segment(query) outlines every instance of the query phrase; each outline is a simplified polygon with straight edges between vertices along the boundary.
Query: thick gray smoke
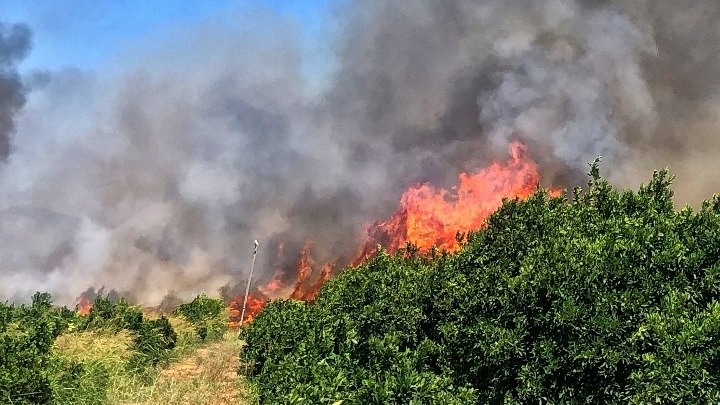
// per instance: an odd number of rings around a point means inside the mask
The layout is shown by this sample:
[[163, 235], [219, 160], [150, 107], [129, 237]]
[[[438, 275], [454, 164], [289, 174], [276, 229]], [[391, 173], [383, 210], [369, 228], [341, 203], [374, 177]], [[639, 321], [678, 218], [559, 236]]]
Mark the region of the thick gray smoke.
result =
[[714, 166], [720, 147], [717, 137], [720, 55], [720, 28], [717, 23], [720, 3], [709, 1], [682, 3], [668, 1], [645, 2], [483, 0], [444, 2], [369, 2], [351, 12], [337, 83], [331, 95], [335, 108], [332, 113], [357, 125], [356, 136], [346, 140], [355, 153], [359, 167], [379, 161], [377, 155], [391, 155], [407, 178], [454, 177], [457, 170], [469, 170], [485, 162], [488, 156], [501, 156], [512, 139], [523, 139], [543, 168], [545, 181], [570, 186], [582, 181], [588, 162], [598, 155], [605, 156], [605, 171], [621, 185], [632, 185], [647, 177], [651, 168], [670, 165], [683, 181], [698, 182], [691, 187], [679, 184], [678, 193], [685, 202], [696, 202], [720, 186], [694, 163], [706, 162]]
[[299, 28], [265, 13], [245, 17], [263, 21], [252, 29], [202, 25], [127, 65], [121, 73], [55, 71], [27, 78], [33, 90], [19, 119], [14, 154], [0, 175], [0, 297], [23, 299], [36, 290], [50, 291], [67, 304], [89, 287], [107, 286], [153, 306], [169, 293], [184, 299], [243, 280], [250, 264], [253, 238], [260, 238], [259, 280], [268, 281], [279, 267], [290, 271], [304, 242], [311, 238], [316, 262], [349, 260], [360, 242], [363, 225], [392, 213], [404, 188], [423, 180], [450, 187], [460, 171], [473, 171], [495, 159], [505, 160], [510, 141], [523, 140], [542, 169], [543, 184], [570, 187], [583, 184], [588, 162], [603, 154], [605, 174], [620, 186], [634, 186], [648, 179], [652, 169], [669, 165], [678, 176], [676, 191], [680, 203], [697, 203], [720, 189], [720, 141], [720, 25], [720, 2], [700, 0], [685, 4], [668, 0], [601, 1], [577, 0], [392, 1], [357, 1], [336, 11], [338, 31], [327, 41], [335, 50], [331, 72], [324, 72], [320, 87], [307, 67], [308, 51], [296, 41]]

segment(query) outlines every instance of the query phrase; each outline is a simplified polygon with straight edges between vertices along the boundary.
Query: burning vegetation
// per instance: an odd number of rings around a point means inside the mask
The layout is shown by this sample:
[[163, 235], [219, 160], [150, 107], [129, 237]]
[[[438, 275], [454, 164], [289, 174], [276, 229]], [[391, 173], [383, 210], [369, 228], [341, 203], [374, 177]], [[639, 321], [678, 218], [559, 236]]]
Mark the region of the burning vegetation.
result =
[[[375, 254], [379, 245], [392, 254], [409, 242], [424, 253], [434, 247], [451, 252], [457, 250], [460, 245], [457, 235], [481, 228], [489, 216], [501, 206], [504, 199], [525, 199], [538, 189], [540, 177], [537, 165], [531, 158], [525, 145], [515, 141], [510, 147], [510, 159], [506, 162], [495, 162], [473, 173], [461, 173], [458, 177], [458, 185], [450, 190], [436, 187], [431, 184], [418, 184], [408, 189], [401, 197], [398, 210], [389, 218], [367, 226], [365, 240], [360, 246], [355, 256], [348, 264], [356, 266]], [[307, 241], [299, 253], [294, 267], [277, 270], [272, 280], [266, 284], [254, 289], [249, 293], [244, 323], [251, 322], [271, 298], [290, 298], [305, 301], [313, 301], [324, 283], [337, 271], [336, 262], [317, 263], [312, 256], [313, 241]], [[229, 298], [230, 327], [240, 326], [244, 293]], [[284, 244], [278, 247], [278, 258], [284, 255]], [[295, 274], [294, 281], [287, 282], [286, 274]], [[550, 195], [558, 195], [561, 190], [551, 190]]]
[[231, 299], [228, 303], [229, 317], [228, 326], [231, 328], [237, 328], [242, 324], [251, 322], [255, 316], [259, 313], [266, 304], [269, 299], [263, 293], [258, 290], [249, 292], [247, 301], [244, 320], [241, 316], [243, 308], [244, 298], [243, 294], [237, 296]]
[[401, 198], [399, 210], [387, 220], [377, 222], [368, 228], [367, 240], [354, 263], [358, 264], [374, 253], [378, 245], [393, 253], [409, 242], [421, 251], [427, 251], [434, 246], [441, 250], [454, 251], [460, 246], [456, 235], [480, 228], [491, 213], [498, 209], [505, 198], [526, 198], [536, 191], [540, 181], [540, 177], [537, 166], [530, 158], [526, 147], [517, 141], [510, 146], [510, 160], [505, 163], [495, 162], [474, 174], [460, 173], [458, 186], [451, 190], [437, 188], [430, 184], [421, 184], [407, 190]]
[[[525, 0], [377, 2], [363, 0], [344, 3], [332, 24], [343, 28], [317, 42], [335, 44], [332, 54], [310, 52], [282, 19], [269, 18], [241, 33], [222, 23], [210, 30], [188, 28], [184, 40], [162, 45], [163, 59], [144, 53], [120, 70], [91, 72], [65, 70], [24, 77], [17, 67], [31, 49], [30, 26], [0, 26], [0, 68], [10, 90], [1, 96], [0, 161], [2, 165], [0, 216], [0, 294], [13, 302], [44, 288], [69, 305], [89, 286], [111, 286], [129, 300], [153, 307], [171, 308], [201, 292], [216, 293], [223, 285], [243, 282], [251, 247], [241, 241], [256, 237], [263, 240], [251, 303], [285, 296], [312, 301], [325, 280], [373, 255], [379, 244], [392, 253], [409, 241], [423, 251], [433, 246], [453, 252], [459, 245], [455, 235], [479, 227], [504, 198], [526, 198], [538, 185], [571, 188], [583, 183], [587, 162], [602, 154], [609, 163], [607, 178], [618, 187], [636, 187], [649, 169], [667, 165], [678, 173], [678, 203], [695, 205], [719, 185], [718, 176], [697, 176], [718, 170], [717, 130], [720, 119], [718, 53], [720, 2], [707, 0], [684, 3], [662, 0], [647, 8], [644, 1], [575, 1], [529, 2]], [[226, 303], [238, 302], [246, 289], [231, 289], [234, 294], [222, 296]], [[322, 75], [307, 74], [309, 65], [327, 67]], [[273, 262], [276, 250], [283, 250], [276, 267]]]
[[89, 298], [85, 295], [81, 295], [78, 299], [78, 301], [76, 305], [76, 312], [80, 315], [87, 316], [92, 308], [92, 303]]
[[[538, 189], [540, 181], [540, 174], [525, 145], [515, 141], [510, 147], [510, 156], [507, 162], [495, 162], [473, 173], [460, 173], [457, 186], [448, 190], [426, 183], [413, 186], [402, 195], [397, 211], [388, 218], [366, 226], [364, 241], [359, 246], [354, 257], [346, 265], [356, 266], [375, 254], [379, 245], [392, 254], [409, 242], [424, 253], [434, 247], [451, 252], [457, 250], [461, 243], [456, 236], [482, 227], [489, 216], [501, 206], [504, 199], [525, 199]], [[313, 256], [313, 241], [307, 241], [299, 252], [293, 265], [282, 268], [279, 263], [274, 276], [269, 282], [253, 287], [248, 294], [245, 318], [241, 319], [245, 296], [243, 287], [247, 281], [238, 282], [236, 286], [220, 291], [226, 299], [229, 315], [228, 327], [235, 328], [250, 322], [272, 298], [288, 298], [312, 302], [324, 283], [338, 271], [339, 260], [318, 263]], [[89, 298], [83, 295], [78, 299], [77, 312], [86, 315], [91, 307]], [[285, 253], [285, 246], [281, 243], [277, 248], [277, 259], [280, 263]], [[558, 195], [560, 190], [550, 190], [551, 195]]]

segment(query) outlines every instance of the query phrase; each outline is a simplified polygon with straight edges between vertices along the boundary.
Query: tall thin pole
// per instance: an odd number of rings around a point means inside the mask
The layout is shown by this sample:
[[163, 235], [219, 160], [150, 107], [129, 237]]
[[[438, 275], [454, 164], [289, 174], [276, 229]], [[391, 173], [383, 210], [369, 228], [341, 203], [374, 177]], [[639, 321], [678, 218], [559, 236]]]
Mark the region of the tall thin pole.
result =
[[252, 276], [256, 259], [258, 245], [260, 245], [256, 238], [254, 241], [254, 250], [251, 269], [248, 279], [244, 299], [242, 312], [241, 316], [240, 325], [241, 327], [243, 325], [246, 311], [246, 307]]

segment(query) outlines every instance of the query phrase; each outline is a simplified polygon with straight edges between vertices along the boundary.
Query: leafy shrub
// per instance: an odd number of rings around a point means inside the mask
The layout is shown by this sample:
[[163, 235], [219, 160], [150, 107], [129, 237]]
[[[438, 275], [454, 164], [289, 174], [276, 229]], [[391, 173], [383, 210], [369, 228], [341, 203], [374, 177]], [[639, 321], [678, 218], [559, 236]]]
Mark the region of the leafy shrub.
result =
[[425, 300], [416, 298], [429, 296], [430, 285], [427, 281], [432, 271], [431, 261], [418, 255], [392, 256], [382, 252], [360, 270], [346, 271], [341, 277], [328, 281], [313, 304], [287, 300], [275, 301], [265, 308], [241, 336], [248, 342], [240, 358], [248, 367], [246, 372], [259, 384], [261, 400], [267, 403], [319, 403], [342, 400], [346, 403], [419, 403], [458, 404], [473, 403], [475, 394], [472, 389], [455, 387], [450, 379], [437, 373], [429, 366], [427, 359], [436, 356], [437, 345], [426, 339]]
[[147, 365], [156, 365], [162, 360], [166, 359], [170, 351], [175, 347], [177, 336], [168, 320], [164, 316], [159, 319], [149, 320], [143, 321], [133, 340], [133, 348], [136, 352], [130, 363], [133, 368], [143, 367]]
[[49, 348], [46, 344], [49, 334], [42, 331], [43, 325], [37, 322], [25, 330], [17, 329], [13, 326], [7, 327], [0, 337], [0, 401], [4, 403], [31, 404], [44, 404], [49, 402], [52, 397], [52, 391], [48, 380], [43, 371], [47, 365]]
[[224, 311], [225, 306], [222, 300], [209, 298], [207, 295], [200, 294], [189, 303], [181, 304], [174, 312], [184, 317], [189, 321], [194, 323], [203, 321], [204, 319], [214, 317], [219, 315]]
[[210, 298], [203, 294], [198, 296], [189, 303], [182, 304], [177, 308], [173, 312], [191, 322], [195, 328], [197, 336], [201, 341], [210, 340], [221, 338], [227, 329], [227, 318], [224, 313], [225, 309], [225, 305], [222, 300]]
[[142, 309], [136, 306], [132, 306], [123, 298], [113, 300], [108, 296], [97, 296], [91, 309], [87, 317], [84, 328], [90, 330], [108, 328], [106, 329], [117, 330], [124, 329], [132, 331], [137, 331], [141, 329], [143, 321]]
[[675, 212], [672, 201], [671, 178], [666, 171], [656, 172], [650, 183], [636, 192], [616, 190], [598, 176], [597, 163], [592, 166], [587, 193], [576, 188], [573, 199], [551, 198], [541, 191], [525, 201], [507, 200], [482, 229], [469, 235], [465, 244], [456, 254], [419, 255], [411, 249], [392, 256], [382, 252], [374, 259], [327, 282], [313, 304], [277, 300], [266, 307], [242, 334], [247, 343], [240, 356], [248, 374], [259, 387], [262, 403], [330, 403], [342, 399], [344, 404], [379, 403], [715, 403], [720, 401], [720, 213], [720, 197], [707, 202], [696, 212], [688, 208]]
[[112, 300], [109, 296], [97, 296], [83, 328], [88, 330], [101, 329], [119, 330], [125, 329], [133, 333], [133, 348], [135, 352], [129, 364], [130, 368], [137, 370], [147, 366], [153, 366], [166, 359], [170, 351], [175, 347], [177, 336], [170, 323], [164, 316], [159, 319], [148, 320], [144, 318], [142, 311], [139, 307], [130, 305], [125, 299]]
[[38, 293], [33, 296], [32, 304], [28, 306], [17, 306], [0, 303], [0, 402], [16, 404], [48, 404], [54, 396], [50, 381], [53, 374], [47, 371], [51, 360], [50, 350], [56, 337], [65, 330], [75, 317], [70, 310], [52, 307], [50, 294]]

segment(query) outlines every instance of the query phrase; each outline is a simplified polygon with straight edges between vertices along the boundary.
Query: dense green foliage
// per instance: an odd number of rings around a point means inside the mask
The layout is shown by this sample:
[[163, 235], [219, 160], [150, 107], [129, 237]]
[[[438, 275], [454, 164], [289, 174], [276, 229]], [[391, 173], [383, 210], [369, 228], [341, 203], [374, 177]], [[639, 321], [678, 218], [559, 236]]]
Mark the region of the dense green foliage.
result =
[[167, 318], [163, 317], [157, 319], [145, 320], [141, 323], [139, 329], [135, 330], [135, 335], [133, 341], [133, 347], [135, 353], [130, 363], [131, 367], [140, 369], [149, 365], [156, 365], [161, 361], [167, 359], [171, 350], [176, 346], [177, 336]]
[[575, 190], [574, 198], [552, 197], [541, 191], [525, 201], [507, 200], [482, 230], [470, 234], [458, 253], [420, 255], [411, 247], [393, 256], [383, 253], [358, 268], [346, 271], [325, 285], [314, 302], [274, 301], [241, 334], [247, 343], [240, 357], [248, 374], [260, 389], [262, 403], [295, 404], [332, 403], [343, 399], [343, 404], [389, 403], [718, 403], [720, 396], [720, 198], [707, 202], [696, 212], [688, 208], [676, 212], [673, 207], [670, 175], [665, 171], [655, 173], [650, 183], [636, 192], [616, 190], [598, 176], [597, 163], [592, 167], [588, 191]]
[[195, 328], [197, 336], [201, 341], [214, 340], [222, 337], [227, 329], [227, 316], [225, 313], [225, 303], [220, 299], [216, 299], [210, 298], [203, 294], [198, 296], [189, 303], [182, 304], [173, 312], [191, 322]]
[[49, 403], [53, 398], [53, 385], [56, 385], [61, 375], [66, 386], [79, 384], [76, 375], [67, 374], [68, 370], [79, 366], [72, 364], [57, 364], [51, 359], [50, 352], [55, 338], [64, 331], [76, 320], [75, 314], [66, 308], [52, 307], [49, 294], [38, 293], [33, 296], [32, 304], [28, 306], [17, 306], [0, 303], [0, 403], [25, 404], [40, 404]]
[[132, 331], [137, 331], [141, 329], [143, 321], [143, 315], [140, 307], [131, 305], [123, 298], [113, 300], [108, 296], [99, 295], [95, 299], [92, 307], [86, 319], [85, 323], [82, 327], [89, 330], [98, 329], [108, 329], [117, 330], [124, 329]]

